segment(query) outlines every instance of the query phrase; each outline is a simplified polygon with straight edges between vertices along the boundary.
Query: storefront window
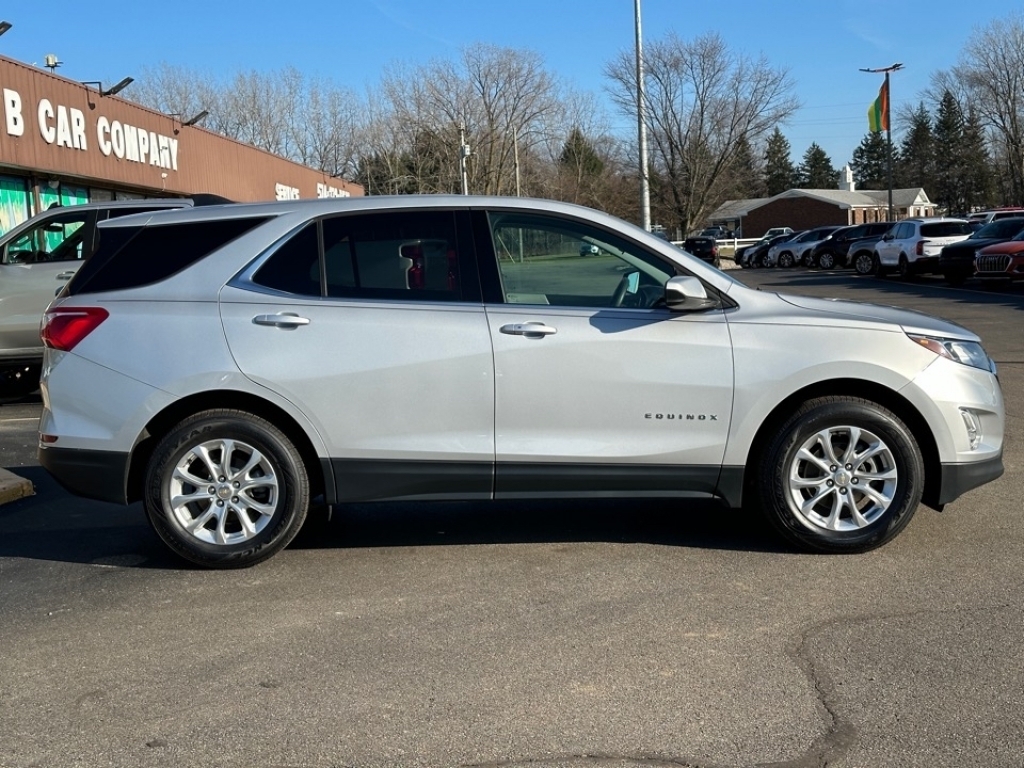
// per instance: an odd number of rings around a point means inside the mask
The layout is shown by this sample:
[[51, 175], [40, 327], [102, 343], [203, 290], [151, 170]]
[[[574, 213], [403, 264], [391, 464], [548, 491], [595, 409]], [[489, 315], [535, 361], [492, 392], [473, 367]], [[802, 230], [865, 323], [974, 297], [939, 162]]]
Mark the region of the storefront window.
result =
[[7, 232], [28, 218], [30, 214], [28, 187], [25, 179], [14, 177], [0, 176], [0, 234]]

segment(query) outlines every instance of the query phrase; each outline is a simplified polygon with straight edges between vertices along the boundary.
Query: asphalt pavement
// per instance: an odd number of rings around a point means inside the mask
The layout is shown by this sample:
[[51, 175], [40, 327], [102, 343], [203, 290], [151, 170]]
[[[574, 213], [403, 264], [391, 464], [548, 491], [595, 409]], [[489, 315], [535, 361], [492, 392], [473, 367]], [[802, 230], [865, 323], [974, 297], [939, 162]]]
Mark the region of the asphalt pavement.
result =
[[237, 572], [195, 570], [167, 554], [140, 510], [74, 499], [53, 483], [34, 461], [38, 400], [0, 406], [0, 465], [33, 482], [35, 495], [0, 506], [0, 766], [308, 766], [488, 766], [514, 768], [673, 766], [874, 767], [1017, 766], [1024, 764], [1024, 593], [1022, 523], [1024, 396], [1024, 287], [949, 289], [929, 277], [905, 283], [836, 273], [769, 270], [735, 273], [762, 288], [899, 305], [949, 318], [977, 331], [998, 364], [1008, 412], [1004, 478], [965, 495], [940, 513], [921, 507], [905, 532], [880, 551], [845, 557], [794, 554], [756, 518], [710, 505], [644, 501], [360, 505], [317, 516], [294, 544], [265, 565]]

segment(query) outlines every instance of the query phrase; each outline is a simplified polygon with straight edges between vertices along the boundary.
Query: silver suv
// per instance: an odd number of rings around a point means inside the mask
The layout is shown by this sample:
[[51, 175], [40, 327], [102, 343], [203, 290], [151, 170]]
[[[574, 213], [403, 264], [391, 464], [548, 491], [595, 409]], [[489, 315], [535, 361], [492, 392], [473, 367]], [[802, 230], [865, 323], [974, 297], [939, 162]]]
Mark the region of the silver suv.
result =
[[[178, 555], [208, 567], [238, 567], [262, 561], [286, 545], [302, 525], [312, 500], [328, 504], [385, 499], [523, 499], [541, 497], [714, 496], [728, 506], [757, 505], [792, 544], [820, 552], [859, 552], [881, 545], [905, 527], [921, 500], [936, 508], [1002, 473], [1004, 407], [994, 365], [973, 333], [947, 322], [900, 309], [757, 292], [647, 232], [596, 211], [554, 202], [511, 198], [409, 196], [222, 206], [105, 221], [98, 249], [46, 311], [39, 454], [42, 465], [74, 493], [121, 503], [140, 499], [156, 532]], [[578, 258], [584, 245], [598, 246], [587, 258]]]
[[910, 218], [897, 223], [875, 244], [876, 274], [883, 275], [895, 268], [901, 278], [906, 278], [916, 274], [938, 271], [939, 256], [945, 246], [967, 239], [973, 231], [967, 220], [954, 218]]
[[[97, 237], [97, 224], [108, 219], [142, 212], [180, 208], [193, 205], [192, 199], [141, 199], [98, 202], [66, 207], [54, 207], [40, 213], [0, 236], [0, 400], [21, 397], [37, 388], [43, 351], [39, 330], [42, 313], [58, 291], [67, 283], [94, 249]], [[214, 196], [196, 196], [205, 202], [228, 202]]]

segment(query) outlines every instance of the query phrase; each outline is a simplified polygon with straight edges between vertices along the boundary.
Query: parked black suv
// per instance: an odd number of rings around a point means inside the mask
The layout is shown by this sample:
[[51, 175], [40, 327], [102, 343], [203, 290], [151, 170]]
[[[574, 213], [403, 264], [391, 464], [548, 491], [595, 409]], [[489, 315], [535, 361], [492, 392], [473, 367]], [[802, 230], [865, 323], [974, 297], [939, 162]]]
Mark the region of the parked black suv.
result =
[[720, 267], [720, 261], [718, 245], [714, 237], [706, 236], [687, 237], [683, 243], [682, 249], [687, 252], [716, 267]]
[[835, 231], [830, 238], [819, 243], [814, 249], [812, 257], [819, 267], [823, 269], [846, 268], [853, 265], [849, 248], [853, 243], [870, 238], [879, 238], [892, 227], [892, 222], [874, 222], [844, 227]]
[[1022, 216], [1014, 218], [997, 218], [974, 232], [965, 240], [945, 246], [940, 253], [937, 270], [942, 273], [946, 282], [955, 286], [961, 285], [975, 273], [974, 263], [977, 252], [982, 248], [1011, 240], [1024, 231], [1024, 210]]

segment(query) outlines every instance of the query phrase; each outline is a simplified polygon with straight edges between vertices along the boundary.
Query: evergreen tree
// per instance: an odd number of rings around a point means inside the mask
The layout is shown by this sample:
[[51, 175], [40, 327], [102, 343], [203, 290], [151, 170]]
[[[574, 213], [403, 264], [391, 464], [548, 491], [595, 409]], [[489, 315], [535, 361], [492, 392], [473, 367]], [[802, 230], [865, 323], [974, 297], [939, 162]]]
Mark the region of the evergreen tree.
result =
[[[874, 190], [888, 189], [888, 142], [883, 132], [870, 132], [865, 135], [860, 144], [854, 151], [852, 160], [850, 164], [854, 174], [857, 189]], [[896, 161], [895, 157], [893, 161], [895, 167]]]
[[791, 158], [791, 145], [777, 127], [767, 141], [765, 154], [764, 171], [764, 193], [768, 196], [774, 196], [794, 187], [796, 183], [796, 173]]
[[922, 187], [929, 196], [935, 195], [935, 184], [936, 152], [931, 117], [922, 102], [911, 114], [909, 128], [901, 142], [896, 186], [905, 188], [914, 187]]
[[578, 127], [573, 127], [564, 145], [559, 158], [560, 163], [564, 169], [580, 176], [597, 176], [601, 174], [605, 165], [592, 144]]
[[765, 193], [765, 186], [762, 170], [757, 162], [749, 142], [745, 136], [738, 141], [730, 172], [727, 179], [726, 196], [732, 199], [749, 199], [763, 197]]
[[837, 189], [838, 181], [838, 172], [832, 165], [831, 159], [815, 141], [810, 146], [805, 153], [801, 164], [798, 170], [799, 186], [806, 189]]
[[967, 213], [973, 210], [993, 206], [995, 198], [995, 181], [993, 171], [993, 161], [987, 147], [984, 128], [980, 115], [972, 106], [967, 113], [964, 125], [963, 141], [964, 145], [964, 171], [965, 191], [963, 212]]
[[940, 100], [934, 127], [935, 155], [942, 160], [936, 163], [934, 174], [935, 185], [932, 200], [948, 213], [965, 212], [965, 173], [964, 119], [958, 102], [949, 90], [945, 90]]

